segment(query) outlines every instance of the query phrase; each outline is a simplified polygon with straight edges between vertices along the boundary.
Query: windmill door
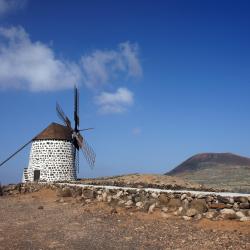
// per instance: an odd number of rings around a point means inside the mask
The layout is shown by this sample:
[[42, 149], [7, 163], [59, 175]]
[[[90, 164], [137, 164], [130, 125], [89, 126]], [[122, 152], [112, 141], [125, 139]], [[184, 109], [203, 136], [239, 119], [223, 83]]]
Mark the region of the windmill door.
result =
[[40, 178], [40, 170], [34, 170], [34, 181], [38, 181]]

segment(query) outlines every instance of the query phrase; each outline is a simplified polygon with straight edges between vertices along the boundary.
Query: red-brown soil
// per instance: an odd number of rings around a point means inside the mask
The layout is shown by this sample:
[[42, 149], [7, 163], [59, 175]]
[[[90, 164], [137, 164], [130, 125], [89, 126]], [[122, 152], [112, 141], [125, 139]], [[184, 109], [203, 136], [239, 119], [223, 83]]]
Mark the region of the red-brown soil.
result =
[[206, 220], [196, 221], [185, 221], [177, 217], [163, 218], [160, 211], [149, 214], [129, 209], [119, 208], [115, 210], [105, 203], [100, 203], [94, 202], [84, 205], [73, 198], [64, 198], [59, 203], [55, 191], [45, 189], [36, 193], [32, 193], [23, 195], [0, 197], [0, 249], [250, 249], [250, 222], [226, 221], [210, 221]]

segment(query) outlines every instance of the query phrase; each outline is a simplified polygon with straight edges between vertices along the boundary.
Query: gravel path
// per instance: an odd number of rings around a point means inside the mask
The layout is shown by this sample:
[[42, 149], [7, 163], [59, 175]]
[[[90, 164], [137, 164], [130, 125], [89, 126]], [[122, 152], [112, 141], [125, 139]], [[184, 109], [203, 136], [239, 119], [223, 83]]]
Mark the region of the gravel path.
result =
[[200, 221], [184, 221], [173, 217], [168, 219], [161, 217], [161, 213], [156, 211], [154, 214], [148, 214], [131, 210], [120, 209], [116, 210], [104, 203], [91, 203], [84, 206], [72, 198], [65, 198], [63, 202], [58, 202], [54, 191], [48, 190], [43, 190], [36, 193], [0, 198], [0, 249], [250, 249], [250, 223], [246, 222], [245, 223], [234, 221], [216, 221], [212, 222], [204, 220]]

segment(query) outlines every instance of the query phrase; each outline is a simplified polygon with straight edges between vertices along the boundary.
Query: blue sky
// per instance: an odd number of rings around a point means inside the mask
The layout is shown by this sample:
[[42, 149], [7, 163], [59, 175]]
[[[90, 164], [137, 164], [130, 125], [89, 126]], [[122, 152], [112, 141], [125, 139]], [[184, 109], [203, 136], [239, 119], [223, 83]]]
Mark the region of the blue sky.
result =
[[[56, 100], [60, 103], [66, 113], [72, 118], [73, 100], [72, 86], [76, 83], [80, 86], [80, 114], [82, 127], [95, 127], [94, 131], [85, 132], [85, 136], [96, 152], [97, 160], [95, 170], [90, 170], [82, 156], [80, 160], [80, 177], [88, 177], [128, 173], [164, 173], [194, 154], [202, 152], [231, 152], [250, 157], [250, 117], [249, 113], [250, 101], [249, 95], [250, 91], [250, 1], [85, 1], [50, 1], [0, 0], [0, 159], [4, 160], [8, 155], [54, 121], [59, 122], [55, 110]], [[23, 168], [28, 165], [29, 147], [0, 169], [0, 182], [4, 183], [20, 181]]]

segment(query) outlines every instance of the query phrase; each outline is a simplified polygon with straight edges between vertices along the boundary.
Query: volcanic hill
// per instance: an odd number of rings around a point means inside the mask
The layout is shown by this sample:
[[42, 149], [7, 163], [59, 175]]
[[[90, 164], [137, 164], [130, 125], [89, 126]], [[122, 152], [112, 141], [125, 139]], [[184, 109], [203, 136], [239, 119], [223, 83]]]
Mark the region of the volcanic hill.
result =
[[216, 188], [223, 188], [238, 192], [250, 192], [250, 158], [244, 157], [230, 153], [204, 153], [202, 154], [198, 154], [191, 157], [169, 172], [165, 175], [177, 176], [183, 178], [187, 180], [206, 185], [212, 186]]

